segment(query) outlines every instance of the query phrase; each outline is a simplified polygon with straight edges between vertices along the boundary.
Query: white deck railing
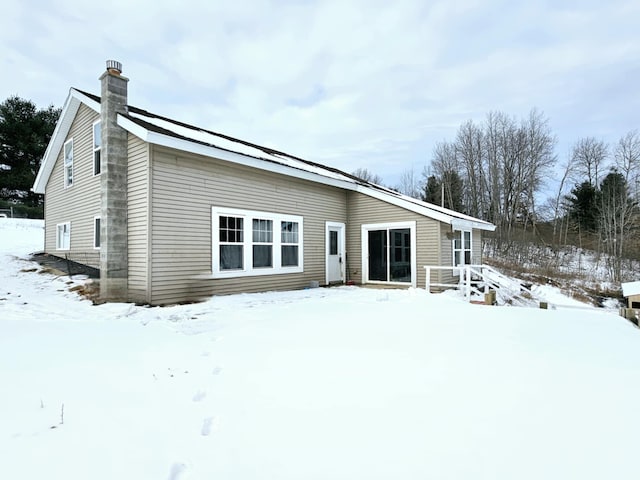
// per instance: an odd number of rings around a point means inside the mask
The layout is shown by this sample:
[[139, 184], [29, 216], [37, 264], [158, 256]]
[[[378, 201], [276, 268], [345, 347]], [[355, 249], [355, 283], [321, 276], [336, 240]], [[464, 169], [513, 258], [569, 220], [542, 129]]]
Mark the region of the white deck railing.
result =
[[[475, 265], [441, 266], [428, 265], [424, 266], [426, 273], [426, 283], [425, 288], [427, 292], [431, 293], [431, 287], [457, 288], [463, 292], [468, 302], [471, 298], [472, 294], [482, 295], [492, 289], [502, 288], [510, 291], [514, 297], [521, 296], [525, 294], [531, 295], [531, 291], [518, 282], [511, 279], [488, 265]], [[459, 276], [459, 280], [455, 283], [451, 283], [431, 282], [431, 276], [432, 270], [439, 271], [452, 271], [452, 277]]]

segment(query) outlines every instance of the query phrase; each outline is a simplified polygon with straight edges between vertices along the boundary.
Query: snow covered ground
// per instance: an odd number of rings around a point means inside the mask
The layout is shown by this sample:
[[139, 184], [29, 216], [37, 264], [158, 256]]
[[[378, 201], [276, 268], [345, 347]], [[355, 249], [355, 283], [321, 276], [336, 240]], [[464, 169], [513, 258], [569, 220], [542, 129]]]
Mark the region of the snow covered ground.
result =
[[30, 271], [38, 267], [22, 258], [43, 246], [41, 222], [0, 219], [0, 477], [10, 479], [329, 479], [638, 479], [637, 454], [640, 431], [640, 330], [613, 313], [595, 309], [546, 310], [469, 305], [450, 295], [428, 295], [422, 290], [377, 290], [352, 287], [218, 297], [200, 304], [163, 308], [147, 308], [124, 304], [95, 306], [69, 291], [69, 279]]

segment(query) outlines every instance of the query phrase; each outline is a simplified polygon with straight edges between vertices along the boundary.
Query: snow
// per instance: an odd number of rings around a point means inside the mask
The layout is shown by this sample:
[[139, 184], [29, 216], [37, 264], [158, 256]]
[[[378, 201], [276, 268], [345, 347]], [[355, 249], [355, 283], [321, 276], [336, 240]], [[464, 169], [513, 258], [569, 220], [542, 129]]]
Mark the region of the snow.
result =
[[352, 183], [356, 183], [352, 178], [337, 172], [299, 160], [284, 153], [276, 154], [267, 153], [264, 149], [244, 144], [239, 141], [234, 141], [195, 127], [191, 128], [182, 126], [170, 121], [162, 119], [152, 115], [146, 115], [132, 111], [129, 115], [134, 118], [139, 118], [147, 122], [187, 138], [206, 143], [213, 146], [244, 155], [274, 161], [280, 164], [335, 179]]
[[634, 282], [625, 282], [621, 284], [624, 296], [627, 297], [640, 294], [640, 281], [636, 281]]
[[451, 295], [430, 295], [421, 290], [380, 290], [350, 287], [216, 297], [199, 304], [161, 308], [118, 304], [94, 306], [68, 289], [83, 280], [30, 271], [38, 266], [24, 259], [30, 251], [42, 249], [42, 222], [0, 219], [0, 377], [4, 391], [0, 398], [0, 443], [2, 478], [134, 479], [389, 479], [444, 479], [637, 478], [636, 452], [640, 420], [640, 331], [626, 320], [601, 309], [536, 309], [470, 305]]

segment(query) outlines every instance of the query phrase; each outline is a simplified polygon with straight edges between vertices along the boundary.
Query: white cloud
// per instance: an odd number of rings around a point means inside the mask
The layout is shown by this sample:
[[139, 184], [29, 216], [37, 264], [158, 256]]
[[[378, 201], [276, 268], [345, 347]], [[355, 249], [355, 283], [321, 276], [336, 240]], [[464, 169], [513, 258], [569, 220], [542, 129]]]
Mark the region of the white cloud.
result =
[[130, 76], [130, 102], [137, 106], [348, 170], [365, 166], [394, 184], [403, 168], [426, 163], [437, 140], [453, 137], [458, 126], [469, 118], [481, 120], [490, 109], [522, 117], [534, 106], [547, 113], [564, 149], [582, 135], [601, 135], [610, 142], [638, 125], [639, 101], [636, 92], [640, 68], [639, 4], [633, 1], [585, 2], [419, 1], [364, 1], [266, 0], [246, 2], [196, 1], [185, 4], [178, 1], [89, 3], [78, 1], [9, 3], [0, 19], [0, 44], [8, 71], [0, 77], [0, 95], [18, 94], [43, 106], [52, 102], [61, 105], [70, 85], [99, 93], [98, 78], [108, 57], [123, 61], [125, 75]]

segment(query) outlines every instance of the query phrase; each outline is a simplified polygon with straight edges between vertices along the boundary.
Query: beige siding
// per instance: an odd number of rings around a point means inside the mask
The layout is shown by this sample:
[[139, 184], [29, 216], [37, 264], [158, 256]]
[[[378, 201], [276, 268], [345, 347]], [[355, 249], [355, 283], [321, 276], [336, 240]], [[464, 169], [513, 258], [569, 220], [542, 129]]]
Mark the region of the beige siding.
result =
[[128, 202], [128, 291], [130, 300], [140, 302], [149, 303], [150, 299], [148, 287], [149, 283], [149, 250], [148, 221], [150, 212], [149, 205], [149, 144], [130, 134], [128, 138], [128, 186], [127, 190]]
[[[453, 232], [450, 225], [443, 225], [440, 238], [441, 258], [441, 262], [433, 265], [453, 266], [453, 241], [449, 238], [447, 238], [447, 234], [451, 234]], [[458, 275], [453, 276], [453, 270], [444, 270], [439, 272], [439, 276], [437, 278], [433, 272], [432, 275], [432, 281], [447, 284], [453, 284], [457, 283], [459, 279]], [[456, 234], [460, 235], [459, 230]]]
[[[84, 264], [99, 268], [99, 250], [93, 248], [94, 217], [100, 215], [100, 176], [93, 176], [92, 123], [100, 118], [98, 114], [84, 105], [81, 105], [73, 122], [66, 140], [73, 138], [74, 170], [72, 187], [64, 188], [63, 161], [63, 150], [58, 156], [45, 190], [45, 251], [51, 254], [68, 258]], [[56, 251], [56, 224], [71, 222], [70, 251]]]
[[423, 266], [440, 264], [440, 222], [417, 214], [360, 193], [348, 192], [347, 246], [347, 258], [348, 278], [356, 283], [362, 283], [362, 265], [361, 228], [362, 224], [395, 222], [416, 221], [417, 251], [416, 249], [417, 265], [416, 271], [418, 287], [425, 288], [425, 274]]
[[482, 264], [482, 230], [473, 229], [472, 232], [472, 260], [474, 264]]
[[[346, 193], [342, 190], [305, 181], [159, 147], [152, 147], [152, 210], [151, 214], [152, 228], [152, 304], [163, 304], [194, 300], [217, 294], [302, 288], [312, 281], [325, 282], [325, 221], [346, 222]], [[228, 279], [210, 279], [212, 238], [211, 226], [212, 206], [236, 208], [304, 216], [304, 273], [246, 277]]]
[[[441, 265], [453, 265], [453, 249], [452, 240], [446, 237], [447, 234], [452, 232], [450, 225], [443, 225], [441, 239], [442, 260]], [[472, 229], [472, 264], [482, 264], [482, 230]], [[457, 283], [458, 279], [458, 276], [453, 276], [451, 271], [443, 271], [439, 280], [439, 283]], [[431, 278], [435, 281], [433, 273]], [[459, 231], [456, 232], [459, 236]]]

